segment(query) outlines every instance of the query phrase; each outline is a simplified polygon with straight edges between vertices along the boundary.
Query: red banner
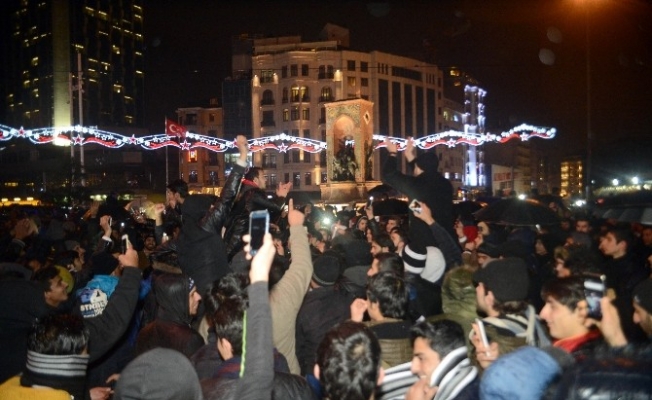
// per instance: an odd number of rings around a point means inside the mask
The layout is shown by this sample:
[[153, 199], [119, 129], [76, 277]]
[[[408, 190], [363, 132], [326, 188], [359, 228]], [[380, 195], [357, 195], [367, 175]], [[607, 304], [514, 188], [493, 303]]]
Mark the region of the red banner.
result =
[[166, 118], [165, 121], [165, 131], [166, 135], [171, 136], [176, 136], [182, 139], [185, 139], [187, 130], [185, 127], [172, 121], [172, 120]]

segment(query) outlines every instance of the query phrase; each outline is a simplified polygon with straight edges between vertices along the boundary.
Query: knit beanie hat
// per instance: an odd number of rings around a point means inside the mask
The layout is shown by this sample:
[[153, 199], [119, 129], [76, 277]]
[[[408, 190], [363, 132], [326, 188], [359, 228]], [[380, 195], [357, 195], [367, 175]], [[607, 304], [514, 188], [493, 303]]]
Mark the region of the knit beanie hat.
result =
[[426, 263], [427, 253], [426, 248], [420, 246], [414, 243], [410, 243], [405, 246], [401, 255], [404, 265], [406, 272], [414, 274], [420, 274], [424, 271]]
[[94, 254], [91, 258], [91, 271], [92, 275], [109, 275], [117, 268], [119, 263], [117, 259], [112, 255], [106, 252], [101, 252]]
[[313, 263], [313, 272], [312, 279], [320, 286], [331, 286], [335, 284], [340, 274], [341, 265], [340, 265], [339, 258], [334, 254], [325, 253], [317, 258]]
[[439, 162], [438, 156], [433, 152], [426, 152], [418, 155], [415, 161], [416, 164], [421, 170], [429, 172], [437, 171]]
[[476, 253], [480, 254], [484, 254], [492, 258], [498, 258], [500, 255], [499, 248], [495, 245], [488, 242], [482, 242], [477, 248]]
[[634, 289], [633, 294], [633, 301], [644, 309], [649, 313], [652, 313], [652, 279], [646, 279], [637, 285]]
[[473, 225], [463, 226], [463, 231], [466, 238], [468, 242], [472, 242], [473, 241], [477, 238], [478, 234], [478, 230], [477, 226]]
[[86, 371], [89, 359], [89, 355], [53, 355], [38, 353], [34, 351], [28, 350], [27, 355], [27, 361], [21, 379], [21, 385], [26, 387], [39, 386], [49, 387], [66, 391], [76, 399], [82, 399], [86, 398]]
[[516, 301], [521, 301], [527, 299], [529, 284], [529, 278], [526, 264], [521, 258], [511, 257], [492, 261], [474, 273], [473, 280], [476, 283], [483, 283], [487, 291], [493, 292], [495, 298], [501, 302]]
[[553, 348], [540, 349], [535, 347], [525, 346], [502, 356], [492, 363], [490, 367], [484, 372], [480, 385], [480, 399], [541, 399], [550, 383], [561, 374], [564, 366], [573, 362], [570, 355], [559, 349]]
[[123, 370], [115, 388], [114, 399], [119, 400], [135, 400], [139, 399], [158, 400], [199, 400], [203, 399], [201, 388], [197, 374], [187, 357], [178, 351], [162, 348], [156, 348], [142, 354], [135, 359]]

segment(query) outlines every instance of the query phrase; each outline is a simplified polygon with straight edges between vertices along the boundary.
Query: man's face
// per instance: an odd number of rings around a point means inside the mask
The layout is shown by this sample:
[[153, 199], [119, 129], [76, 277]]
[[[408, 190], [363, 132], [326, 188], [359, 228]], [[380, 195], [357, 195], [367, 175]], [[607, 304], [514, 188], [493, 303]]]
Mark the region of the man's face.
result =
[[580, 220], [576, 222], [576, 224], [575, 228], [577, 232], [589, 233], [590, 231], [590, 226], [588, 221], [587, 221]]
[[378, 259], [374, 258], [370, 267], [367, 272], [367, 276], [370, 277], [371, 277], [379, 273], [379, 263]]
[[487, 301], [487, 294], [483, 283], [478, 283], [478, 284], [475, 289], [476, 291], [476, 303], [477, 309], [482, 311], [486, 313], [487, 311], [488, 313], [489, 307]]
[[397, 221], [393, 219], [390, 219], [387, 221], [386, 228], [387, 233], [390, 233], [393, 228], [397, 226]]
[[652, 229], [650, 228], [646, 228], [641, 232], [641, 237], [642, 241], [645, 246], [652, 247]]
[[634, 323], [638, 324], [641, 328], [648, 336], [652, 337], [652, 315], [639, 305], [635, 303], [633, 304], [634, 308], [633, 319]]
[[68, 299], [68, 295], [67, 290], [68, 284], [61, 279], [60, 275], [50, 279], [50, 287], [49, 291], [45, 292], [46, 303], [51, 306], [56, 307], [60, 304], [64, 302]]
[[587, 305], [585, 300], [580, 301], [574, 311], [572, 310], [549, 295], [545, 304], [540, 313], [540, 317], [545, 320], [549, 328], [550, 334], [554, 339], [564, 339], [579, 335], [585, 332], [584, 324], [586, 317]]
[[482, 253], [477, 253], [476, 258], [477, 258], [477, 262], [479, 267], [482, 268], [490, 261], [494, 259], [489, 256], [489, 255]]
[[400, 248], [399, 247], [403, 242], [403, 241], [400, 234], [395, 230], [390, 233], [390, 237], [396, 248]]
[[258, 175], [255, 179], [255, 183], [257, 184], [260, 189], [266, 189], [266, 184], [267, 180], [264, 174], [264, 171], [260, 170], [258, 173]]
[[367, 219], [360, 219], [362, 220], [358, 221], [357, 227], [360, 231], [365, 232], [367, 227], [367, 223], [368, 223]]
[[175, 208], [177, 204], [180, 204], [179, 200], [180, 198], [179, 194], [170, 190], [171, 189], [166, 189], [166, 201], [168, 205], [172, 208]]
[[150, 236], [145, 239], [144, 246], [146, 250], [151, 251], [155, 250], [156, 246], [156, 242], [154, 237], [153, 237]]
[[192, 316], [196, 315], [197, 313], [199, 303], [201, 300], [201, 295], [197, 292], [196, 288], [193, 288], [189, 294], [189, 314]]
[[559, 278], [563, 278], [568, 277], [571, 275], [571, 271], [567, 268], [565, 267], [565, 263], [563, 259], [555, 259], [555, 266], [554, 271], [557, 277]]
[[387, 249], [380, 246], [377, 242], [373, 241], [371, 245], [371, 247], [370, 251], [372, 255], [373, 256], [374, 256], [382, 252], [387, 251]]
[[419, 379], [425, 379], [429, 380], [433, 372], [441, 362], [440, 355], [431, 348], [427, 339], [421, 337], [417, 337], [414, 342], [413, 351], [413, 356], [411, 364], [411, 372], [419, 377]]
[[600, 243], [599, 248], [605, 256], [613, 256], [618, 254], [622, 250], [623, 242], [619, 243], [613, 233], [609, 232], [600, 238]]

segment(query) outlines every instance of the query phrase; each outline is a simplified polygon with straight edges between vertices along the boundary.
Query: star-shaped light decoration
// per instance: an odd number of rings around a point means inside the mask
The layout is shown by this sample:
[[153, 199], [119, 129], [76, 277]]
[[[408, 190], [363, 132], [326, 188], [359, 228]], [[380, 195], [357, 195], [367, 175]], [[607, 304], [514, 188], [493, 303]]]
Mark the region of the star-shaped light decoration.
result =
[[189, 150], [190, 148], [190, 143], [186, 142], [188, 141], [184, 139], [184, 141], [180, 143], [181, 149], [184, 150]]
[[286, 153], [288, 149], [288, 146], [283, 143], [282, 142], [280, 146], [278, 146], [278, 151], [282, 153]]
[[21, 127], [18, 131], [18, 136], [23, 137], [24, 137], [26, 132], [22, 126]]
[[74, 137], [74, 144], [77, 145], [82, 145], [84, 140], [81, 135], [78, 135]]
[[136, 143], [137, 145], [137, 139], [136, 139], [134, 134], [132, 134], [132, 135], [129, 139], [129, 144], [135, 145]]

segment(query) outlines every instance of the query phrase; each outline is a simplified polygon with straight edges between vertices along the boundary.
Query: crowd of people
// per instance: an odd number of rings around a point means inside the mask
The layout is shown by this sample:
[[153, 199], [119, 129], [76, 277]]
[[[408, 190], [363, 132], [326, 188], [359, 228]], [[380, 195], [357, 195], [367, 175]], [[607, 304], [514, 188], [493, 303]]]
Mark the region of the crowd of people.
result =
[[[289, 198], [291, 183], [268, 189], [264, 169], [247, 166], [246, 138], [237, 137], [239, 156], [219, 196], [189, 194], [187, 183], [178, 179], [167, 186], [165, 204], [142, 203], [138, 210], [110, 196], [104, 203], [94, 202], [79, 213], [30, 215], [15, 206], [4, 221], [0, 243], [0, 399], [420, 399], [649, 398], [652, 391], [652, 270], [652, 227], [596, 220], [587, 215], [562, 215], [557, 226], [513, 227], [482, 222], [454, 211], [451, 184], [438, 173], [438, 157], [429, 151], [418, 156], [411, 140], [404, 152], [410, 175], [400, 172], [396, 144], [386, 142], [388, 154], [382, 168], [382, 180], [415, 202], [408, 215], [375, 215], [372, 203], [359, 212], [340, 212], [311, 204], [295, 205]], [[260, 247], [254, 251], [248, 234], [250, 213], [267, 209], [271, 222]]]

